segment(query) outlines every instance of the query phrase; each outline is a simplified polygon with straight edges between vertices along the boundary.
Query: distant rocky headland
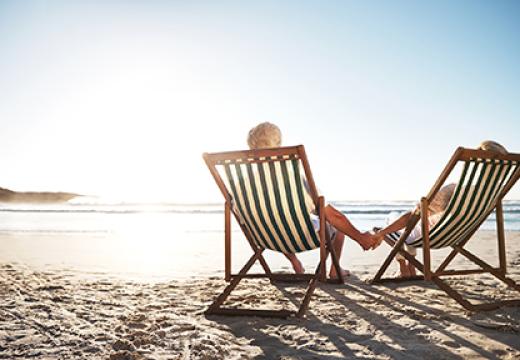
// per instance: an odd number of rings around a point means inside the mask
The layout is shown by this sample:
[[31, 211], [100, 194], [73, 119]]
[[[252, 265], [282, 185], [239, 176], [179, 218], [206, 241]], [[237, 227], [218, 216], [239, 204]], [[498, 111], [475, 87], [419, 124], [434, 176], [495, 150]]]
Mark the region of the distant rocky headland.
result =
[[81, 195], [72, 193], [62, 192], [19, 192], [0, 187], [0, 202], [19, 203], [56, 203], [65, 202]]

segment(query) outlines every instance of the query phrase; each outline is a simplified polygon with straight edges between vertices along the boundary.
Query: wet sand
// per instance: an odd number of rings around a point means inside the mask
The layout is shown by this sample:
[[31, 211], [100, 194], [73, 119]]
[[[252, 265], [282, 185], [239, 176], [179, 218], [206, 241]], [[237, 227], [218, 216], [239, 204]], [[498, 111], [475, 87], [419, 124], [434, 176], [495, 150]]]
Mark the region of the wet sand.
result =
[[[364, 266], [350, 266], [354, 274], [345, 285], [321, 284], [311, 302], [306, 318], [285, 320], [241, 317], [204, 316], [203, 311], [226, 284], [219, 276], [212, 277], [158, 281], [131, 280], [109, 274], [83, 274], [75, 270], [60, 269], [10, 261], [3, 256], [0, 268], [0, 358], [63, 359], [336, 359], [348, 358], [393, 359], [431, 358], [444, 359], [507, 359], [520, 358], [520, 308], [502, 308], [489, 312], [475, 313], [467, 311], [433, 285], [425, 282], [371, 286], [366, 281], [378, 270], [371, 260]], [[280, 283], [274, 286], [263, 280], [248, 280], [240, 284], [230, 299], [228, 306], [240, 304], [250, 307], [258, 305], [273, 308], [293, 308], [305, 291], [304, 286]], [[469, 275], [450, 279], [449, 283], [477, 302], [495, 298], [520, 298], [520, 293], [512, 291], [490, 276]], [[520, 232], [507, 232], [509, 277], [520, 282]], [[494, 240], [494, 233], [485, 231], [479, 233], [472, 250], [492, 263], [495, 255], [486, 247]]]

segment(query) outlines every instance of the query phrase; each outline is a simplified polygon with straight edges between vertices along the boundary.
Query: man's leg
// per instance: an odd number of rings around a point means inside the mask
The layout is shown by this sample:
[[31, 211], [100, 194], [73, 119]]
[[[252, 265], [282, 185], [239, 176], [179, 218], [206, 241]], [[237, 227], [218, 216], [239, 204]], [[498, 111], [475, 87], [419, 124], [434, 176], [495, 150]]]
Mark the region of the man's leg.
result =
[[296, 256], [296, 255], [292, 253], [288, 253], [283, 255], [290, 261], [295, 273], [298, 274], [302, 274], [306, 271], [305, 270], [301, 262]]
[[[336, 230], [336, 234], [332, 245], [333, 247], [339, 262], [340, 258], [341, 258], [342, 252], [345, 236], [342, 232]], [[332, 262], [329, 273], [329, 278], [334, 279], [338, 278], [337, 272], [335, 267], [333, 263]], [[342, 278], [343, 277], [348, 276], [351, 274], [348, 270], [340, 268]]]

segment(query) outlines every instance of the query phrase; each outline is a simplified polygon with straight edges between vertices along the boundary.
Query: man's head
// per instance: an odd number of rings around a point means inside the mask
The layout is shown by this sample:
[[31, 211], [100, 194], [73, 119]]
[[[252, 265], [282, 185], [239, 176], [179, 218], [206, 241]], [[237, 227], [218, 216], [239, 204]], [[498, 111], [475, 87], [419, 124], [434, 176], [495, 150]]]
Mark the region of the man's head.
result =
[[502, 154], [506, 154], [508, 153], [504, 146], [494, 141], [488, 140], [483, 142], [479, 145], [479, 149], [484, 150], [496, 152]]
[[247, 141], [250, 149], [258, 149], [265, 148], [280, 147], [282, 142], [282, 138], [280, 129], [274, 124], [267, 122], [263, 122], [265, 123], [261, 123], [250, 130], [248, 136]]

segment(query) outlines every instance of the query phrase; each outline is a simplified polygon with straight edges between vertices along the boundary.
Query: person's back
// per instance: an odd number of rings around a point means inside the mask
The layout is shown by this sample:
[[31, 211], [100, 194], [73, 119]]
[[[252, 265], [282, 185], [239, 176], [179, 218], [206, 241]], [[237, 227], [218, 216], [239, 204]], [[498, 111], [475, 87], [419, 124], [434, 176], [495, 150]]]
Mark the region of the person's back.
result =
[[[256, 126], [249, 131], [247, 139], [247, 142], [250, 149], [275, 148], [281, 146], [282, 140], [282, 135], [279, 127], [267, 121]], [[305, 272], [304, 267], [295, 254], [290, 254], [288, 253], [283, 255], [285, 255], [291, 263], [295, 273], [300, 274]]]
[[[341, 256], [344, 240], [344, 236], [347, 235], [358, 243], [364, 250], [373, 249], [379, 244], [373, 236], [366, 232], [362, 233], [352, 225], [345, 215], [330, 205], [328, 203], [323, 210], [325, 215], [327, 228], [329, 235], [333, 240], [333, 246], [338, 258]], [[249, 131], [247, 142], [250, 149], [273, 148], [282, 146], [282, 135], [279, 127], [267, 121], [256, 126]], [[302, 178], [303, 184], [306, 191], [305, 198], [310, 217], [314, 219], [313, 224], [317, 232], [319, 229], [319, 221], [316, 221], [314, 205], [312, 197], [309, 193], [309, 187], [305, 185], [305, 178]], [[304, 269], [301, 263], [294, 254], [284, 254], [290, 261], [296, 273], [303, 273]], [[337, 278], [336, 268], [332, 266], [328, 275], [332, 278]], [[345, 276], [350, 275], [348, 271], [341, 269], [341, 276]]]

